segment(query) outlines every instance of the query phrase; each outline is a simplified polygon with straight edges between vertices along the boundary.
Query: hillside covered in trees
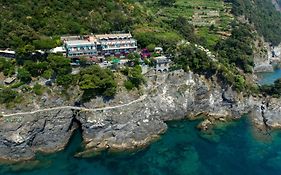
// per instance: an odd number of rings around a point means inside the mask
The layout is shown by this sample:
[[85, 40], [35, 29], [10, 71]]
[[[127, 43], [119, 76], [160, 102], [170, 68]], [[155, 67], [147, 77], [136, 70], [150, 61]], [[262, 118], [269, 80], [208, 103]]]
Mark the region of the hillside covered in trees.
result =
[[[229, 33], [231, 29], [231, 23], [233, 19], [229, 11], [231, 5], [220, 0], [213, 1], [207, 0], [192, 0], [188, 1], [180, 0], [170, 0], [166, 1], [156, 0], [84, 0], [67, 1], [63, 0], [58, 1], [44, 0], [0, 0], [1, 11], [0, 12], [0, 48], [17, 48], [30, 43], [40, 49], [52, 47], [59, 43], [55, 38], [57, 38], [62, 35], [100, 33], [116, 31], [132, 31], [143, 47], [152, 41], [156, 44], [161, 43], [173, 45], [175, 41], [180, 40], [181, 37], [207, 45], [214, 46], [221, 38], [218, 33]], [[281, 37], [279, 34], [281, 30], [281, 14], [276, 11], [270, 0], [227, 0], [233, 4], [232, 12], [236, 15], [244, 15], [254, 24], [259, 33], [265, 37], [267, 41], [272, 41], [275, 45], [281, 41]], [[195, 26], [197, 38], [193, 35]], [[207, 24], [212, 24], [210, 29]], [[49, 37], [53, 38], [51, 41]]]
[[29, 43], [33, 43], [36, 45], [41, 45], [33, 42], [36, 40], [47, 39], [43, 37], [54, 36], [52, 37], [69, 34], [72, 34], [106, 33], [104, 32], [114, 31], [129, 30], [134, 23], [140, 22], [140, 19], [143, 19], [139, 8], [127, 2], [111, 0], [104, 1], [104, 0], [82, 0], [75, 1], [57, 0], [53, 1], [49, 0], [40, 0], [36, 1], [32, 0], [1, 0], [0, 3], [1, 8], [0, 15], [0, 23], [1, 27], [0, 34], [0, 43], [1, 47], [17, 47]]
[[[245, 16], [247, 20], [248, 19], [250, 23], [254, 25], [259, 34], [264, 37], [266, 41], [270, 42], [274, 45], [278, 45], [281, 41], [281, 34], [280, 36], [281, 30], [281, 13], [277, 11], [273, 4], [271, 0], [227, 0], [232, 3], [233, 3], [233, 13], [236, 15], [240, 15]], [[281, 2], [280, 0], [278, 2], [281, 6]]]
[[[209, 77], [216, 75], [222, 85], [229, 85], [239, 91], [247, 91], [256, 92], [257, 86], [246, 80], [247, 75], [252, 73], [254, 64], [253, 60], [254, 40], [257, 36], [256, 32], [275, 45], [281, 42], [281, 14], [275, 8], [270, 0], [230, 0], [226, 1], [220, 0], [117, 0], [77, 0], [73, 1], [59, 0], [0, 0], [1, 9], [0, 14], [0, 48], [11, 48], [16, 50], [16, 60], [0, 59], [0, 71], [4, 77], [16, 76], [20, 82], [8, 88], [3, 88], [0, 92], [2, 94], [9, 94], [10, 99], [14, 99], [17, 90], [24, 84], [35, 83], [39, 78], [52, 79], [58, 85], [66, 89], [70, 86], [78, 86], [84, 92], [83, 97], [87, 100], [92, 98], [93, 91], [102, 96], [114, 96], [118, 90], [114, 75], [110, 70], [93, 66], [81, 65], [81, 72], [77, 75], [71, 75], [70, 60], [59, 55], [48, 55], [38, 56], [33, 54], [36, 49], [48, 50], [61, 44], [59, 38], [63, 35], [80, 35], [94, 33], [107, 33], [118, 31], [131, 32], [138, 42], [139, 48], [153, 48], [157, 46], [163, 47], [166, 52], [172, 55], [174, 64], [172, 69], [192, 70], [196, 73]], [[131, 61], [135, 62], [134, 67], [124, 69], [119, 72], [125, 77], [124, 86], [128, 89], [139, 88], [145, 81], [141, 74], [139, 58], [133, 55]], [[209, 58], [207, 54], [198, 48], [198, 44], [207, 48], [217, 57], [215, 61]], [[238, 16], [245, 16], [252, 25], [236, 20]], [[39, 94], [42, 87], [35, 84], [33, 91]], [[189, 45], [182, 45], [178, 43], [189, 43]], [[1, 101], [8, 101], [6, 97]]]

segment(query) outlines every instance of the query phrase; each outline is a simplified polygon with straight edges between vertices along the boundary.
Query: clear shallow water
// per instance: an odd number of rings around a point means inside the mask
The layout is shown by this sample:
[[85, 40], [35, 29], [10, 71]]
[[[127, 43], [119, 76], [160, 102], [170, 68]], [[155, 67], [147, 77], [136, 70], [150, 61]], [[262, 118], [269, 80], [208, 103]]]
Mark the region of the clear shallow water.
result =
[[52, 155], [43, 155], [37, 156], [40, 162], [35, 169], [33, 163], [29, 163], [15, 166], [0, 166], [0, 174], [35, 175], [45, 175], [49, 174], [70, 175], [78, 174], [87, 175], [166, 175], [182, 175], [195, 174], [210, 175], [225, 174], [232, 175], [240, 174], [271, 175], [281, 174], [281, 136], [280, 132], [275, 132], [270, 136], [265, 136], [267, 141], [262, 141], [255, 138], [250, 125], [248, 121], [244, 118], [227, 126], [221, 126], [211, 135], [202, 135], [196, 128], [198, 122], [182, 121], [170, 122], [168, 131], [162, 138], [145, 149], [136, 153], [126, 153], [111, 155], [106, 153], [92, 158], [84, 159], [77, 159], [72, 156], [79, 148], [81, 140], [81, 135], [77, 132], [66, 150]]
[[259, 83], [263, 85], [266, 84], [273, 84], [274, 82], [275, 81], [280, 78], [281, 78], [281, 69], [277, 69], [273, 72], [265, 73], [260, 73], [257, 75], [261, 78], [259, 82]]

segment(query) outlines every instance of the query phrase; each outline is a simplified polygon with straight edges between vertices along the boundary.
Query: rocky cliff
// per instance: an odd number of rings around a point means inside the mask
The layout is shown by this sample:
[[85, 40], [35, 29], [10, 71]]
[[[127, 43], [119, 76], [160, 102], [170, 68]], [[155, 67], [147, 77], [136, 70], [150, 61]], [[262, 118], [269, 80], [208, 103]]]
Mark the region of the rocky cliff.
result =
[[74, 128], [73, 122], [73, 112], [70, 110], [52, 110], [54, 111], [43, 112], [39, 112], [35, 114], [26, 115], [18, 115], [7, 117], [2, 117], [0, 121], [0, 158], [7, 160], [22, 160], [34, 158], [36, 151], [51, 152], [63, 149], [68, 142]]
[[[146, 146], [150, 142], [164, 133], [167, 128], [165, 121], [183, 119], [187, 117], [192, 118], [199, 116], [203, 113], [206, 118], [202, 125], [202, 129], [208, 129], [208, 125], [211, 125], [213, 120], [230, 120], [238, 118], [243, 114], [251, 112], [253, 119], [257, 125], [262, 126], [266, 123], [271, 126], [276, 126], [281, 124], [281, 120], [279, 116], [281, 109], [276, 99], [269, 100], [265, 103], [263, 98], [245, 97], [229, 89], [223, 89], [214, 81], [208, 80], [198, 75], [178, 71], [167, 74], [155, 76], [150, 76], [144, 95], [137, 100], [122, 105], [105, 108], [100, 108], [92, 110], [64, 108], [38, 112], [31, 114], [17, 114], [10, 116], [2, 116], [0, 124], [0, 159], [16, 160], [29, 159], [33, 157], [37, 151], [52, 152], [62, 149], [67, 143], [75, 127], [75, 122], [78, 122], [82, 128], [86, 151], [83, 155], [87, 154], [87, 150], [91, 150], [98, 151], [106, 149], [113, 151], [133, 149]], [[91, 102], [86, 106], [91, 108]]]

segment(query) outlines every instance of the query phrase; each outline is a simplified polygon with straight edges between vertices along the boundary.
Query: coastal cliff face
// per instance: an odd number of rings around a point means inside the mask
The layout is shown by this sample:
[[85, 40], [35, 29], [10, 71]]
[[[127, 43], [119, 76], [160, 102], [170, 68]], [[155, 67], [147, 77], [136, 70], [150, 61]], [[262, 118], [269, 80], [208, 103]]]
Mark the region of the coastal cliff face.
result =
[[[210, 118], [214, 118], [218, 120], [231, 120], [235, 118], [239, 118], [244, 113], [248, 112], [249, 108], [247, 103], [243, 101], [239, 102], [240, 95], [230, 90], [226, 91], [221, 89], [219, 85], [191, 73], [175, 72], [161, 78], [163, 79], [157, 82], [158, 87], [150, 91], [148, 96], [143, 100], [125, 107], [101, 111], [91, 112], [81, 112], [78, 118], [82, 124], [83, 134], [84, 140], [88, 149], [97, 150], [108, 149], [113, 151], [118, 150], [123, 150], [132, 149], [144, 146], [150, 141], [166, 130], [168, 126], [163, 122], [171, 120], [177, 120], [187, 118], [193, 119], [204, 115], [206, 119]], [[202, 127], [208, 127], [211, 122]]]
[[[195, 74], [178, 71], [151, 77], [147, 84], [145, 95], [136, 100], [129, 103], [113, 107], [90, 110], [72, 110], [68, 108], [62, 109], [58, 109], [30, 114], [19, 114], [11, 116], [5, 116], [1, 118], [0, 127], [0, 159], [16, 160], [29, 159], [33, 157], [37, 151], [52, 152], [57, 151], [64, 148], [72, 134], [77, 122], [81, 127], [86, 150], [85, 154], [80, 155], [87, 155], [87, 150], [94, 151], [99, 151], [107, 149], [113, 151], [127, 150], [144, 147], [150, 142], [166, 131], [167, 127], [165, 121], [182, 119], [187, 118], [193, 119], [201, 116], [205, 116], [201, 128], [208, 129], [208, 125], [211, 125], [213, 120], [219, 120], [224, 121], [238, 118], [245, 113], [251, 112], [253, 119], [257, 125], [264, 125], [264, 115], [267, 119], [266, 124], [275, 126], [276, 122], [281, 124], [279, 117], [281, 110], [277, 99], [268, 101], [268, 104], [262, 104], [263, 98], [244, 97], [229, 89], [222, 89], [217, 83]], [[90, 102], [87, 107], [91, 106]]]
[[281, 45], [277, 46], [271, 46], [271, 44], [266, 42], [261, 38], [258, 39], [260, 40], [255, 41], [254, 58], [254, 71], [257, 72], [273, 72], [274, 70], [274, 64], [280, 64], [281, 56]]
[[21, 160], [30, 159], [34, 157], [37, 151], [50, 152], [63, 149], [71, 136], [74, 126], [72, 122], [73, 118], [73, 114], [71, 110], [55, 110], [53, 111], [43, 112], [39, 112], [35, 114], [25, 115], [19, 115], [7, 117], [2, 117], [0, 121], [0, 158], [7, 160]]
[[266, 126], [264, 127], [274, 128], [278, 129], [281, 128], [281, 108], [280, 99], [274, 98], [266, 98], [268, 99], [264, 99], [261, 103], [253, 103], [252, 108], [254, 108], [250, 111], [250, 115], [252, 119], [252, 120], [257, 127], [263, 129], [265, 124]]

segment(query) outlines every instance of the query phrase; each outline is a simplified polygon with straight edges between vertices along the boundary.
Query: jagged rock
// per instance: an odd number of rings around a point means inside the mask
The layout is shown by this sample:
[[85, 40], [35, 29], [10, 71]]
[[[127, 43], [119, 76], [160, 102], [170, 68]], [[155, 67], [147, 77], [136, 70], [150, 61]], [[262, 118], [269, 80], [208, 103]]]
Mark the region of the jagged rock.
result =
[[[71, 111], [70, 109], [46, 111], [28, 115], [17, 115], [10, 117], [4, 117], [0, 118], [0, 158], [13, 160], [26, 159], [34, 157], [36, 151], [52, 152], [62, 149], [67, 143], [72, 133], [74, 127], [72, 122], [76, 121], [80, 122], [87, 155], [87, 150], [101, 151], [107, 149], [113, 151], [127, 150], [144, 147], [150, 142], [166, 131], [167, 127], [165, 121], [182, 119], [188, 117], [192, 117], [204, 114], [210, 118], [207, 121], [220, 120], [221, 116], [225, 121], [239, 118], [242, 114], [251, 112], [251, 115], [256, 125], [261, 125], [265, 122], [261, 114], [261, 105], [264, 100], [263, 97], [245, 97], [229, 89], [223, 89], [215, 82], [198, 75], [179, 71], [168, 74], [162, 75], [157, 83], [157, 87], [149, 92], [139, 100], [131, 103], [114, 108], [109, 108], [92, 111], [83, 110], [79, 111]], [[281, 126], [281, 120], [279, 116], [281, 112], [281, 106], [278, 99], [270, 99], [264, 111], [264, 115], [267, 119], [267, 124], [272, 127], [277, 126]], [[93, 108], [95, 105], [88, 103], [86, 107]], [[208, 129], [209, 121], [202, 127]]]
[[6, 117], [2, 117], [0, 123], [0, 158], [8, 160], [20, 160], [29, 159], [34, 157], [36, 151], [51, 152], [56, 151], [63, 148], [68, 142], [73, 130], [72, 126], [73, 114], [71, 110], [53, 110], [55, 111], [44, 112], [40, 112], [35, 114], [27, 115], [21, 115]]
[[197, 126], [200, 130], [205, 131], [206, 131], [210, 128], [208, 127], [213, 124], [209, 119], [207, 119], [202, 122]]
[[268, 63], [269, 64], [265, 64], [257, 65], [254, 67], [254, 71], [257, 73], [266, 72], [274, 72], [274, 70], [273, 65], [272, 65]]
[[[158, 86], [157, 90], [153, 95], [149, 96], [144, 100], [134, 104], [120, 108], [101, 111], [80, 113], [79, 120], [81, 121], [83, 130], [83, 136], [86, 144], [86, 148], [96, 150], [106, 149], [119, 150], [126, 150], [144, 146], [158, 135], [164, 132], [167, 127], [164, 121], [182, 119], [188, 116], [194, 116], [203, 113], [208, 114], [211, 116], [219, 116], [240, 117], [246, 108], [246, 104], [242, 104], [236, 103], [238, 94], [230, 90], [225, 91], [216, 84], [210, 82], [203, 77], [199, 77], [198, 75], [189, 74], [181, 72], [166, 76], [166, 80], [162, 85]], [[237, 107], [234, 108], [230, 108], [229, 101]], [[97, 127], [98, 124], [103, 124], [99, 127]], [[222, 94], [224, 94], [224, 99]], [[228, 101], [225, 100], [226, 97]]]

